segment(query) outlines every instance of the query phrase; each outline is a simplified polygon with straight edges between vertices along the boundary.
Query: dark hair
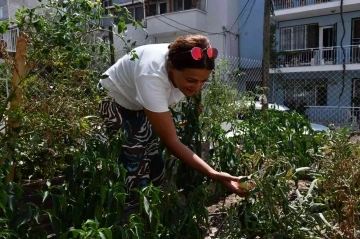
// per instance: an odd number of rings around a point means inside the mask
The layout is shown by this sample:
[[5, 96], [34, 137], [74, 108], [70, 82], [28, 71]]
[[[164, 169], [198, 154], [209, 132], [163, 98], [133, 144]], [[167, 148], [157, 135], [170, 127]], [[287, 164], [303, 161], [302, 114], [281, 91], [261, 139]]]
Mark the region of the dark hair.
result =
[[214, 60], [207, 57], [207, 54], [204, 54], [204, 57], [200, 60], [194, 60], [191, 55], [190, 50], [194, 47], [199, 47], [202, 49], [207, 49], [210, 45], [208, 38], [202, 35], [185, 35], [187, 36], [180, 37], [170, 44], [168, 48], [169, 48], [168, 59], [171, 62], [175, 69], [179, 70], [183, 70], [186, 68], [190, 68], [203, 69], [214, 70], [215, 66]]

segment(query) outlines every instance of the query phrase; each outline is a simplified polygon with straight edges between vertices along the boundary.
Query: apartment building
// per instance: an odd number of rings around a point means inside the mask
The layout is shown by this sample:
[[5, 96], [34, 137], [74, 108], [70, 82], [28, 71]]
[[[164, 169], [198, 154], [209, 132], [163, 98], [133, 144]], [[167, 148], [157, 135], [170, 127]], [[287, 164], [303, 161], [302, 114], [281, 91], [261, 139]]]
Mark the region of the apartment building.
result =
[[274, 14], [272, 18], [276, 25], [276, 34], [278, 58], [270, 70], [272, 82], [272, 97], [274, 102], [290, 105], [300, 105], [305, 107], [305, 115], [314, 121], [323, 123], [346, 124], [353, 123], [358, 124], [360, 107], [360, 0], [273, 0]]
[[[213, 46], [219, 49], [219, 55], [235, 56], [239, 56], [239, 49], [238, 26], [235, 21], [240, 11], [239, 1], [215, 0], [144, 0], [140, 1], [134, 0], [103, 0], [104, 9], [112, 10], [114, 3], [127, 8], [135, 19], [143, 22], [145, 29], [148, 34], [147, 40], [144, 29], [135, 29], [129, 23], [127, 26], [126, 39], [136, 40], [136, 45], [142, 45], [152, 43], [165, 43], [170, 42], [180, 36], [196, 33], [208, 36]], [[126, 53], [123, 41], [118, 37], [114, 37], [114, 43], [117, 54], [116, 58]], [[109, 22], [104, 22], [104, 25], [110, 26]]]
[[[5, 20], [9, 20], [14, 17], [17, 10], [24, 6], [27, 7], [34, 7], [39, 3], [38, 0], [0, 0], [0, 22]], [[15, 52], [16, 50], [16, 41], [19, 34], [19, 30], [16, 28], [10, 28], [7, 33], [3, 34], [0, 34], [0, 39], [4, 41], [5, 42], [7, 47], [6, 47], [8, 52]]]

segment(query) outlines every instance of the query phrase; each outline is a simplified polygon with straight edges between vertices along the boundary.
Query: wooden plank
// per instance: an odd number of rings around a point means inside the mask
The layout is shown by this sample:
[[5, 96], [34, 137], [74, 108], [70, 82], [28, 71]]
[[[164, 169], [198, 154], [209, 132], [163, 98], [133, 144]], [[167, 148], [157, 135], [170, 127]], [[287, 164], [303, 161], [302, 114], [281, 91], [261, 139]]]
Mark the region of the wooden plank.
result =
[[[10, 101], [10, 112], [17, 112], [22, 103], [22, 90], [19, 86], [24, 76], [25, 72], [26, 56], [27, 40], [25, 34], [21, 32], [17, 40], [15, 59], [14, 65], [13, 78], [13, 85], [12, 94], [14, 94]], [[8, 122], [8, 131], [12, 140], [15, 140], [17, 136], [14, 130], [19, 127], [21, 123], [19, 120], [9, 117]], [[15, 169], [15, 164], [16, 166], [15, 160], [13, 156], [14, 151], [13, 153], [10, 149], [6, 157], [12, 157], [13, 160], [10, 171], [7, 178], [8, 183], [14, 181]]]

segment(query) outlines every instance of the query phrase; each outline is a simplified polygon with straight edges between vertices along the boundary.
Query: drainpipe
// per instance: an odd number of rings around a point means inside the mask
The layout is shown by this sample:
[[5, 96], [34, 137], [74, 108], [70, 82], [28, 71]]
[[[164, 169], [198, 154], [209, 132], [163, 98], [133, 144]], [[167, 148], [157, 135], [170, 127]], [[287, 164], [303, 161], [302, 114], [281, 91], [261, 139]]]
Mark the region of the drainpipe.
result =
[[224, 42], [223, 47], [224, 55], [227, 55], [227, 51], [226, 47], [227, 41], [226, 34], [226, 30], [225, 26], [222, 27], [223, 33], [223, 40]]
[[144, 0], [142, 1], [143, 5], [143, 9], [144, 19], [143, 18], [144, 22], [144, 27], [147, 28], [146, 12], [146, 2], [145, 4], [146, 0]]
[[10, 0], [7, 0], [8, 14], [8, 19], [10, 23]]
[[240, 60], [241, 58], [241, 51], [240, 47], [241, 49], [240, 44], [240, 32], [237, 36], [237, 40], [238, 52], [238, 56]]

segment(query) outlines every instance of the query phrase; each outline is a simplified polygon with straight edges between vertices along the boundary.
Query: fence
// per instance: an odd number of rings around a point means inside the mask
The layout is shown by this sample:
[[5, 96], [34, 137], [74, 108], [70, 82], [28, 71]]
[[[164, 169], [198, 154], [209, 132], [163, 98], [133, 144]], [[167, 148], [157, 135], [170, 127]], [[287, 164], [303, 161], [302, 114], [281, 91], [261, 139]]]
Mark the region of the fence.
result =
[[[270, 70], [268, 85], [268, 102], [286, 106], [289, 108], [297, 110], [305, 116], [313, 123], [317, 123], [326, 125], [333, 124], [336, 126], [350, 126], [356, 129], [359, 127], [360, 114], [360, 64], [353, 62], [347, 62], [350, 64], [345, 64], [345, 71], [341, 62], [335, 61], [328, 64], [286, 64], [278, 63], [271, 66]], [[218, 63], [223, 62], [226, 66], [226, 74], [221, 78], [228, 83], [235, 83], [237, 89], [241, 92], [251, 91], [257, 93], [262, 84], [262, 80], [261, 61], [246, 59], [240, 59], [236, 57], [222, 57]], [[11, 72], [8, 67], [0, 65], [0, 77], [1, 97], [7, 97], [9, 89], [9, 81], [11, 81]], [[105, 71], [109, 66], [109, 62], [98, 61], [95, 55], [91, 67]], [[31, 87], [32, 95], [40, 95], [43, 90], [41, 86], [34, 85]], [[90, 37], [95, 40], [101, 40], [102, 36], [98, 33]], [[36, 107], [35, 102], [32, 106]]]
[[339, 0], [273, 0], [275, 10], [280, 10], [292, 8], [307, 6], [324, 3], [336, 1], [341, 1]]
[[[268, 102], [286, 106], [290, 109], [295, 109], [311, 121], [309, 122], [327, 125], [332, 124], [339, 127], [348, 126], [358, 130], [360, 117], [360, 64], [346, 64], [344, 69], [342, 64], [337, 65], [333, 63], [330, 65], [307, 65], [292, 67], [288, 67], [277, 64], [273, 64], [277, 67], [269, 69], [268, 92]], [[224, 78], [224, 81], [235, 83], [237, 89], [241, 92], [252, 91], [250, 92], [259, 93], [259, 89], [262, 85], [262, 78], [261, 61], [246, 59], [241, 59], [234, 57], [224, 57], [220, 60], [226, 62], [228, 76]]]

